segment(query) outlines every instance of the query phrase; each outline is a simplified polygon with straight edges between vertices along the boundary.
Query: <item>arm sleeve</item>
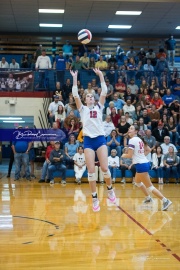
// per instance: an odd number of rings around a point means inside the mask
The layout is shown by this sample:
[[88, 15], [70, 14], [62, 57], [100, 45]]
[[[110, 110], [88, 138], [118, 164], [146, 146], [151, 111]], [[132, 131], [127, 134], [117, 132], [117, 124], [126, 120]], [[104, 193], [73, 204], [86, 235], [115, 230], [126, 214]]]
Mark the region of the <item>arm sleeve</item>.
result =
[[128, 144], [128, 148], [132, 149], [133, 151], [135, 148], [135, 143], [133, 139], [130, 139]]
[[107, 87], [104, 81], [103, 83], [102, 81], [101, 86], [101, 90], [102, 88], [101, 94], [102, 96], [106, 96], [107, 94]]

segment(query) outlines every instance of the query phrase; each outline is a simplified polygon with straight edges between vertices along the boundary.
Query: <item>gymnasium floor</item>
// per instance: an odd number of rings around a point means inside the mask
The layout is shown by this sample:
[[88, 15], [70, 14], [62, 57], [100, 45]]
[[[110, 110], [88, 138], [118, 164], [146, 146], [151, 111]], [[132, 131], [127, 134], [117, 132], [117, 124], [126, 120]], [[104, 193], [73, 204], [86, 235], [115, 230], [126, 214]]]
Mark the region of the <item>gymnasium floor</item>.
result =
[[[6, 179], [7, 165], [0, 165], [0, 240], [0, 270], [20, 270], [24, 269], [33, 270], [39, 269], [48, 270], [60, 269], [103, 270], [152, 270], [156, 269], [167, 270], [171, 269], [176, 270], [180, 269], [180, 235], [179, 231], [180, 225], [180, 185], [170, 184], [162, 186], [155, 185], [173, 202], [168, 211], [161, 212], [161, 203], [156, 199], [150, 205], [143, 204], [143, 194], [132, 184], [122, 184], [118, 183], [114, 185], [117, 197], [116, 205], [111, 204], [107, 198], [106, 186], [97, 184], [97, 189], [100, 201], [101, 211], [94, 214], [91, 209], [91, 197], [88, 184], [84, 183], [80, 186], [74, 184], [72, 180], [65, 187], [57, 182], [53, 185], [36, 183], [39, 177], [31, 182], [24, 180], [14, 182], [14, 178]], [[36, 175], [40, 177], [40, 170], [36, 170]]]

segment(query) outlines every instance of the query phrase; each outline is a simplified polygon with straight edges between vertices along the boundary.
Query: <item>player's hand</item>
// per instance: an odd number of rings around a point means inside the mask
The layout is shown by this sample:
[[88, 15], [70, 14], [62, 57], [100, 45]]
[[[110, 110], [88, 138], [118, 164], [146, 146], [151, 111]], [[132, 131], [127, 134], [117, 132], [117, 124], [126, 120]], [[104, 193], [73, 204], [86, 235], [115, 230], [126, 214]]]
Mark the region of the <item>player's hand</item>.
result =
[[79, 71], [75, 71], [75, 72], [71, 70], [70, 71], [70, 72], [72, 76], [77, 78], [78, 72]]
[[100, 76], [104, 76], [103, 75], [100, 69], [99, 68], [96, 68], [92, 70], [96, 73], [96, 75]]

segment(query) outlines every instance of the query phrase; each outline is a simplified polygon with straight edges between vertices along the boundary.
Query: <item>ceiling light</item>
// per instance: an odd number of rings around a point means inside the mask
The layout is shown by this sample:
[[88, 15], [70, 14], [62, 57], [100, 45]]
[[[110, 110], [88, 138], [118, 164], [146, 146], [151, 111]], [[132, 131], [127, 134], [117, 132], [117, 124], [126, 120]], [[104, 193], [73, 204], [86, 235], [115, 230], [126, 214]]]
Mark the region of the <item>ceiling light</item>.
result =
[[60, 24], [52, 24], [40, 23], [39, 26], [42, 27], [61, 27], [64, 25]]
[[18, 121], [13, 120], [9, 120], [8, 122], [7, 120], [2, 122], [7, 123], [25, 123], [25, 121], [21, 121], [17, 120]]
[[116, 11], [116, 13], [114, 14], [119, 15], [139, 15], [143, 12], [141, 11]]
[[0, 117], [0, 120], [22, 120], [22, 118], [20, 117]]
[[109, 25], [108, 28], [121, 29], [129, 29], [133, 26], [131, 25]]
[[180, 26], [178, 26], [174, 29], [180, 30]]
[[64, 9], [39, 9], [39, 13], [64, 13]]

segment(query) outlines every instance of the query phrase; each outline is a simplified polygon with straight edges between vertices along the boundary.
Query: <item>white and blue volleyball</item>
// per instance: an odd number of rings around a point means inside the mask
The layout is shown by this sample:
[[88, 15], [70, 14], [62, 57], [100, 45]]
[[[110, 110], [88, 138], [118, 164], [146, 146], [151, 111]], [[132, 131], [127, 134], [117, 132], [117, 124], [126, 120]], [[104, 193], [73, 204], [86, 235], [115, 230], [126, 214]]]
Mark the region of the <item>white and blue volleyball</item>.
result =
[[78, 40], [83, 44], [87, 44], [91, 41], [92, 37], [92, 35], [90, 31], [86, 29], [83, 29], [79, 31], [78, 34]]

